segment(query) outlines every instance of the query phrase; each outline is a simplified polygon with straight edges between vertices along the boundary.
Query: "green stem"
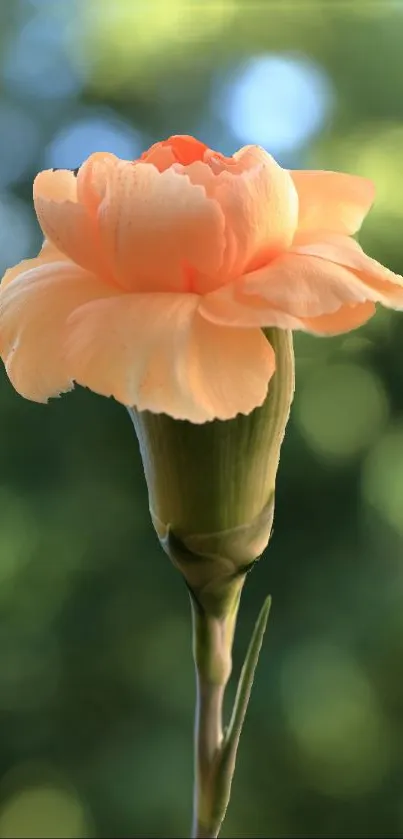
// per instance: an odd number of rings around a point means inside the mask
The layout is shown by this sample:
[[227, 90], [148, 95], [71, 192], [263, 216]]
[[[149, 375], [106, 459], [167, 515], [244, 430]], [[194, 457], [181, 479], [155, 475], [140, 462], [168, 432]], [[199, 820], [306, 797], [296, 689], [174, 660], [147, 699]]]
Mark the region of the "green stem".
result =
[[196, 600], [191, 596], [193, 623], [193, 650], [195, 663], [197, 696], [195, 728], [195, 782], [192, 839], [214, 839], [218, 836], [229, 802], [239, 740], [250, 696], [252, 684], [269, 612], [270, 598], [265, 601], [256, 625], [242, 670], [230, 724], [227, 731], [223, 736], [222, 714], [225, 689], [231, 672], [232, 662], [232, 648], [239, 601], [238, 597], [232, 610], [223, 618], [207, 614]]
[[222, 707], [224, 692], [224, 686], [205, 684], [197, 673], [196, 677], [197, 695], [195, 733], [195, 781], [192, 837], [196, 839], [206, 839], [217, 836], [214, 827], [210, 827], [210, 801], [212, 793], [211, 786], [213, 782], [212, 769], [216, 757], [219, 753], [223, 738], [221, 721], [222, 717]]
[[232, 668], [232, 648], [239, 597], [225, 617], [219, 617], [207, 613], [195, 598], [191, 596], [193, 627], [193, 652], [196, 676], [195, 753], [195, 774], [194, 807], [192, 835], [193, 839], [206, 839], [217, 836], [220, 823], [215, 816], [215, 770], [223, 742], [222, 719], [222, 709], [225, 690]]

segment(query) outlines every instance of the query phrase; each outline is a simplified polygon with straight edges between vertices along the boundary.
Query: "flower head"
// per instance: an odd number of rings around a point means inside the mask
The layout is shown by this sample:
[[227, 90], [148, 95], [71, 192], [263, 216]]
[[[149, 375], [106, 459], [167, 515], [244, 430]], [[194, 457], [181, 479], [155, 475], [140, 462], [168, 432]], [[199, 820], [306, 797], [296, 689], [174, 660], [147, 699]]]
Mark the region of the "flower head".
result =
[[77, 171], [41, 171], [34, 183], [34, 206], [46, 241], [40, 253], [5, 272], [0, 291], [0, 352], [13, 385], [23, 396], [40, 402], [71, 388], [75, 381], [128, 406], [198, 423], [249, 413], [264, 402], [276, 365], [275, 353], [262, 328], [299, 329], [319, 335], [342, 333], [361, 325], [373, 315], [377, 301], [393, 308], [403, 308], [403, 280], [366, 255], [351, 235], [357, 231], [373, 200], [373, 185], [363, 178], [331, 172], [287, 171], [260, 147], [247, 146], [228, 159], [192, 137], [176, 136], [152, 146], [138, 161], [125, 161], [107, 153], [93, 153]]

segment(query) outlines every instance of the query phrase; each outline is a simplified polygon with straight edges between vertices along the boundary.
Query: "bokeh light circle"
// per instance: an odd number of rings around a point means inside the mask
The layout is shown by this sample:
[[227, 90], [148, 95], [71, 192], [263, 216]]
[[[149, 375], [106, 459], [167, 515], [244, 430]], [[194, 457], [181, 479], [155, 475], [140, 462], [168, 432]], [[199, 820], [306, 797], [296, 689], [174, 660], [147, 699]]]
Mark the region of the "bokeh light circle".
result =
[[390, 760], [390, 741], [388, 728], [370, 683], [348, 650], [329, 642], [311, 641], [296, 647], [285, 660], [281, 680], [281, 690], [287, 727], [293, 739], [296, 751], [296, 758], [303, 769], [306, 780], [315, 790], [337, 797], [348, 797], [365, 793], [378, 785], [388, 768]]
[[344, 363], [323, 365], [319, 370], [300, 382], [296, 394], [294, 418], [300, 432], [311, 449], [323, 459], [344, 461], [360, 454], [376, 439], [387, 421], [388, 411], [388, 400], [382, 382], [372, 370], [357, 364]]
[[331, 108], [332, 92], [329, 80], [320, 68], [305, 58], [285, 55], [265, 54], [251, 58], [226, 79], [215, 101], [216, 108], [221, 117], [228, 122], [235, 136], [243, 143], [255, 143], [267, 148], [274, 153], [289, 152], [302, 145], [323, 126]]
[[[36, 15], [17, 32], [16, 37], [7, 44], [4, 54], [2, 73], [6, 88], [13, 92], [21, 93], [26, 97], [53, 101], [73, 97], [81, 90], [82, 79], [68, 56], [66, 45], [66, 23], [57, 15], [47, 15], [45, 9]], [[71, 5], [71, 13], [73, 17], [75, 4]]]
[[89, 114], [73, 121], [63, 127], [53, 138], [45, 152], [45, 167], [74, 168], [80, 165], [92, 153], [98, 151], [110, 152], [123, 159], [135, 159], [143, 149], [140, 135], [128, 123], [109, 112], [98, 114]]
[[20, 839], [25, 836], [31, 839], [74, 839], [86, 839], [91, 833], [85, 809], [77, 794], [72, 790], [44, 784], [16, 790], [10, 798], [4, 802], [0, 815], [0, 839]]
[[363, 466], [362, 477], [362, 489], [364, 498], [370, 506], [374, 507], [389, 525], [399, 534], [403, 537], [403, 426], [397, 426], [388, 431], [378, 442], [376, 446], [369, 452]]

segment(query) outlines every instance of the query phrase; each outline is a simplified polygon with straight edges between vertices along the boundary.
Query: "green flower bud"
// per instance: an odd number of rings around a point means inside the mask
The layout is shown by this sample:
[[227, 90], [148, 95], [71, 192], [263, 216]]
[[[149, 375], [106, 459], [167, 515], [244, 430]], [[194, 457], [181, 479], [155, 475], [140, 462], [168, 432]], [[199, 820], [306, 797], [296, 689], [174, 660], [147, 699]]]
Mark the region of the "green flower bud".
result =
[[194, 597], [205, 610], [218, 615], [228, 610], [239, 598], [245, 573], [260, 556], [268, 543], [273, 520], [275, 484], [281, 448], [294, 391], [294, 359], [291, 332], [272, 328], [264, 331], [276, 354], [276, 371], [271, 381], [265, 402], [248, 415], [240, 415], [229, 421], [214, 421], [199, 425], [173, 419], [166, 415], [130, 410], [138, 438], [148, 487], [150, 510], [154, 526], [163, 547], [183, 576]]

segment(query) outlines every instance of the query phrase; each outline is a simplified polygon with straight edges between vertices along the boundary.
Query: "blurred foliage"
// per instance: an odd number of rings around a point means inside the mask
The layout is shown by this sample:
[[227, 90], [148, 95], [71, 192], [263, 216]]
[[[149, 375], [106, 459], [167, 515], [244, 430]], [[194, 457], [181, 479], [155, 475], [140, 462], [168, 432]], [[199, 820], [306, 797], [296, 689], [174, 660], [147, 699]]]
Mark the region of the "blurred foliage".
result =
[[[189, 611], [185, 588], [159, 548], [151, 526], [138, 446], [127, 414], [116, 404], [81, 389], [44, 407], [17, 397], [2, 371], [0, 399], [0, 837], [186, 836], [191, 808], [193, 684]], [[264, 592], [272, 592], [274, 605], [245, 729], [224, 837], [403, 837], [403, 407], [402, 322], [398, 314], [382, 312], [356, 334], [326, 341], [296, 335], [297, 391], [280, 466], [274, 535], [267, 554], [247, 581], [233, 663], [237, 672]], [[192, 133], [228, 154], [246, 142], [261, 142], [289, 167], [338, 168], [368, 176], [376, 182], [378, 199], [360, 239], [370, 254], [403, 273], [401, 173], [403, 169], [403, 3], [384, 0], [266, 2], [146, 0], [4, 0], [0, 4], [0, 269], [36, 252], [41, 240], [31, 204], [32, 179], [41, 167], [77, 165], [96, 148], [133, 158], [152, 142], [173, 133]]]

